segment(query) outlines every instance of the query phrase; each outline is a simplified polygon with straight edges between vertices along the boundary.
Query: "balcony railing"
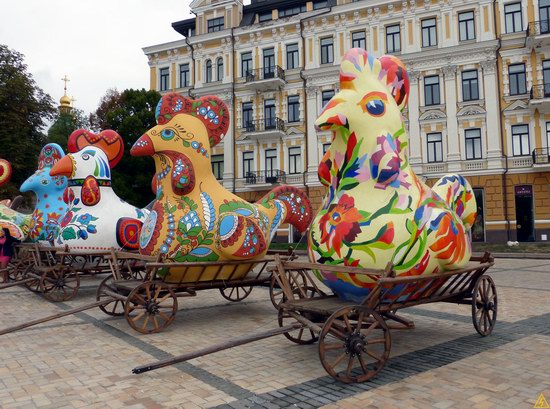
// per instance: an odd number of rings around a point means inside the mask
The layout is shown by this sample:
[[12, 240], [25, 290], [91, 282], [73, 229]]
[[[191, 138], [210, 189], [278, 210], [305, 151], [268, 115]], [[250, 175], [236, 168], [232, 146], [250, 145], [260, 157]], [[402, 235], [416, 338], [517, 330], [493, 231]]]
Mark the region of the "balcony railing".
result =
[[531, 89], [530, 94], [530, 98], [531, 100], [536, 99], [541, 99], [550, 98], [550, 83], [534, 86]]
[[550, 20], [542, 20], [540, 21], [530, 22], [528, 26], [528, 29], [527, 34], [529, 37], [543, 35], [550, 34]]
[[284, 171], [277, 169], [272, 170], [258, 171], [252, 172], [248, 172], [245, 174], [244, 183], [249, 185], [252, 184], [264, 184], [269, 183], [273, 184], [280, 183], [286, 183], [286, 175]]
[[550, 163], [550, 148], [546, 147], [547, 148], [540, 148], [534, 149], [532, 153], [533, 159], [533, 163], [536, 165], [549, 165]]
[[272, 67], [267, 67], [246, 71], [245, 75], [245, 79], [247, 83], [252, 82], [271, 79], [278, 79], [285, 80], [285, 71], [279, 66], [270, 66]]
[[242, 129], [243, 132], [257, 132], [274, 131], [278, 131], [285, 132], [285, 124], [283, 120], [279, 118], [275, 117], [276, 118], [266, 118], [262, 120], [256, 120], [245, 122], [244, 126]]

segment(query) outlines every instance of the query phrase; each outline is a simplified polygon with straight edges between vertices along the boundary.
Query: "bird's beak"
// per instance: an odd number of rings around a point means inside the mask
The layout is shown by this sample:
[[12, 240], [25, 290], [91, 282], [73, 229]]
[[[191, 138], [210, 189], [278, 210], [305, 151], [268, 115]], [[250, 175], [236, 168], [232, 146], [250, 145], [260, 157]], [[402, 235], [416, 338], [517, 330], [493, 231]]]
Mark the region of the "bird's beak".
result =
[[131, 156], [151, 156], [156, 153], [152, 141], [147, 134], [144, 134], [135, 142], [130, 151]]
[[75, 167], [71, 155], [66, 155], [53, 166], [50, 171], [50, 176], [65, 176], [70, 178], [74, 175]]

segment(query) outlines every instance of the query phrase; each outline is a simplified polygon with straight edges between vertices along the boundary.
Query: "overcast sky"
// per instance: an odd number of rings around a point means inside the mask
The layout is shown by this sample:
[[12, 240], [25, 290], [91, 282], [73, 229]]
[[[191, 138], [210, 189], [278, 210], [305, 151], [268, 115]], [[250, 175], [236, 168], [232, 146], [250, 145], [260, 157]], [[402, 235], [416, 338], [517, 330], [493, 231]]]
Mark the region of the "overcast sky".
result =
[[24, 54], [26, 63], [38, 86], [51, 95], [57, 105], [63, 93], [63, 78], [65, 74], [70, 78], [67, 94], [75, 99], [74, 106], [88, 113], [96, 109], [100, 99], [110, 87], [121, 91], [128, 88], [149, 88], [149, 68], [141, 47], [183, 39], [172, 27], [170, 23], [190, 17], [188, 0], [0, 0], [0, 43]]

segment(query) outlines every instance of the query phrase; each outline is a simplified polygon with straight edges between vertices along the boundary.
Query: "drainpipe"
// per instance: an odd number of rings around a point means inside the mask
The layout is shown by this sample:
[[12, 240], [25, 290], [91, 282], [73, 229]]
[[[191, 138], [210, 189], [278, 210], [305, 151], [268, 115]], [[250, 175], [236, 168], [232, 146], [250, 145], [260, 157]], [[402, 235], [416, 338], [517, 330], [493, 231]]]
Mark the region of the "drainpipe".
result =
[[[510, 225], [508, 208], [507, 197], [507, 188], [506, 177], [509, 170], [508, 161], [508, 155], [504, 151], [505, 144], [504, 143], [504, 134], [505, 128], [502, 119], [501, 89], [500, 83], [498, 85], [498, 102], [499, 120], [501, 127], [500, 137], [503, 156], [505, 163], [505, 170], [502, 175], [503, 210], [506, 226], [507, 241], [510, 241]], [[497, 74], [501, 72], [501, 68], [499, 65], [499, 54], [501, 47], [501, 40], [499, 35], [498, 44], [496, 51], [496, 64]], [[495, 34], [497, 30], [497, 23], [496, 12], [497, 0], [493, 0], [493, 17]]]
[[[304, 67], [300, 70], [300, 77], [302, 80], [302, 86], [304, 98], [304, 123], [306, 127], [305, 150], [306, 154], [304, 164], [305, 171], [303, 173], [303, 177], [304, 185], [306, 189], [306, 193], [309, 197], [309, 187], [306, 181], [307, 179], [307, 170], [309, 163], [308, 147], [307, 126], [308, 117], [307, 102], [306, 83], [307, 81], [303, 74], [304, 72]], [[306, 40], [304, 36], [304, 27], [303, 22], [309, 19], [313, 18], [330, 13], [332, 10], [332, 4], [327, 7], [329, 9], [311, 16], [307, 16], [299, 20], [300, 31], [300, 35], [302, 42], [302, 57], [303, 67], [306, 65]], [[331, 0], [328, 0], [327, 4], [331, 3]]]
[[237, 161], [235, 160], [236, 156], [236, 145], [235, 141], [236, 131], [236, 108], [235, 85], [236, 76], [235, 74], [236, 70], [235, 65], [235, 50], [234, 31], [234, 27], [231, 27], [231, 38], [232, 50], [230, 58], [232, 59], [231, 62], [232, 69], [231, 76], [232, 91], [231, 95], [232, 103], [232, 107], [234, 119], [231, 124], [232, 128], [233, 140], [233, 156], [232, 160], [233, 172], [232, 193], [236, 193], [236, 176], [237, 178], [236, 169], [236, 165]]
[[[194, 98], [192, 91], [194, 90], [196, 81], [196, 70], [193, 45], [189, 42], [188, 36], [185, 36], [185, 43], [190, 47], [191, 51], [191, 56], [193, 69], [192, 84], [192, 85], [188, 91], [188, 94], [190, 98]], [[192, 10], [191, 13], [195, 15], [195, 23], [196, 25], [197, 19], [197, 15]], [[195, 26], [195, 32], [197, 31]]]

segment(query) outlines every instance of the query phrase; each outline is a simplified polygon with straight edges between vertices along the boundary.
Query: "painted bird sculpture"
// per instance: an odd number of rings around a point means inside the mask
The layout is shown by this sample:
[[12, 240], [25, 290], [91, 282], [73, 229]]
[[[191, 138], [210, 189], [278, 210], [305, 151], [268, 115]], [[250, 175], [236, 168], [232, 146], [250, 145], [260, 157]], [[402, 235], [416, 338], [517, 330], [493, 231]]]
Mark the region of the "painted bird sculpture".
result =
[[58, 161], [62, 159], [65, 155], [61, 147], [57, 144], [53, 143], [49, 143], [42, 148], [38, 160], [38, 170], [26, 180], [20, 187], [20, 192], [34, 192], [36, 196], [36, 205], [32, 215], [30, 230], [28, 236], [31, 241], [40, 243], [53, 245], [58, 236], [61, 219], [66, 214], [68, 209], [66, 191], [68, 184], [67, 178], [63, 176], [50, 176], [50, 170]]
[[[360, 49], [351, 49], [344, 55], [340, 72], [340, 91], [329, 101], [316, 121], [317, 128], [334, 131], [330, 148], [319, 164], [319, 180], [328, 188], [322, 209], [316, 216], [309, 235], [309, 257], [313, 262], [382, 269], [391, 261], [398, 275], [412, 275], [429, 274], [462, 267], [470, 260], [471, 244], [467, 233], [476, 217], [476, 203], [471, 187], [461, 175], [446, 175], [429, 188], [415, 175], [408, 161], [408, 138], [401, 112], [408, 103], [409, 83], [404, 65], [394, 56], [375, 57]], [[362, 301], [374, 284], [369, 276], [321, 273], [319, 277], [342, 298]]]
[[69, 186], [67, 196], [69, 207], [60, 224], [60, 232], [55, 243], [59, 245], [68, 244], [70, 248], [77, 250], [96, 251], [108, 250], [112, 247], [118, 250], [137, 250], [141, 227], [147, 215], [147, 211], [141, 210], [125, 202], [116, 195], [111, 186], [111, 171], [108, 156], [103, 150], [95, 146], [85, 146], [80, 151], [68, 154], [56, 163], [50, 171], [50, 176], [66, 176], [69, 180]]
[[[311, 206], [307, 197], [298, 189], [287, 186], [278, 186], [257, 203], [252, 204], [226, 190], [214, 176], [211, 166], [211, 149], [221, 141], [229, 126], [229, 117], [226, 105], [219, 98], [210, 96], [195, 100], [188, 99], [176, 93], [169, 93], [160, 100], [156, 113], [157, 125], [141, 137], [132, 147], [131, 154], [135, 156], [153, 156], [156, 167], [157, 196], [140, 236], [140, 252], [148, 255], [160, 253], [175, 261], [206, 261], [239, 260], [259, 258], [265, 254], [279, 226], [283, 223], [289, 223], [302, 233], [308, 226], [312, 217]], [[167, 281], [181, 279], [175, 272]]]

